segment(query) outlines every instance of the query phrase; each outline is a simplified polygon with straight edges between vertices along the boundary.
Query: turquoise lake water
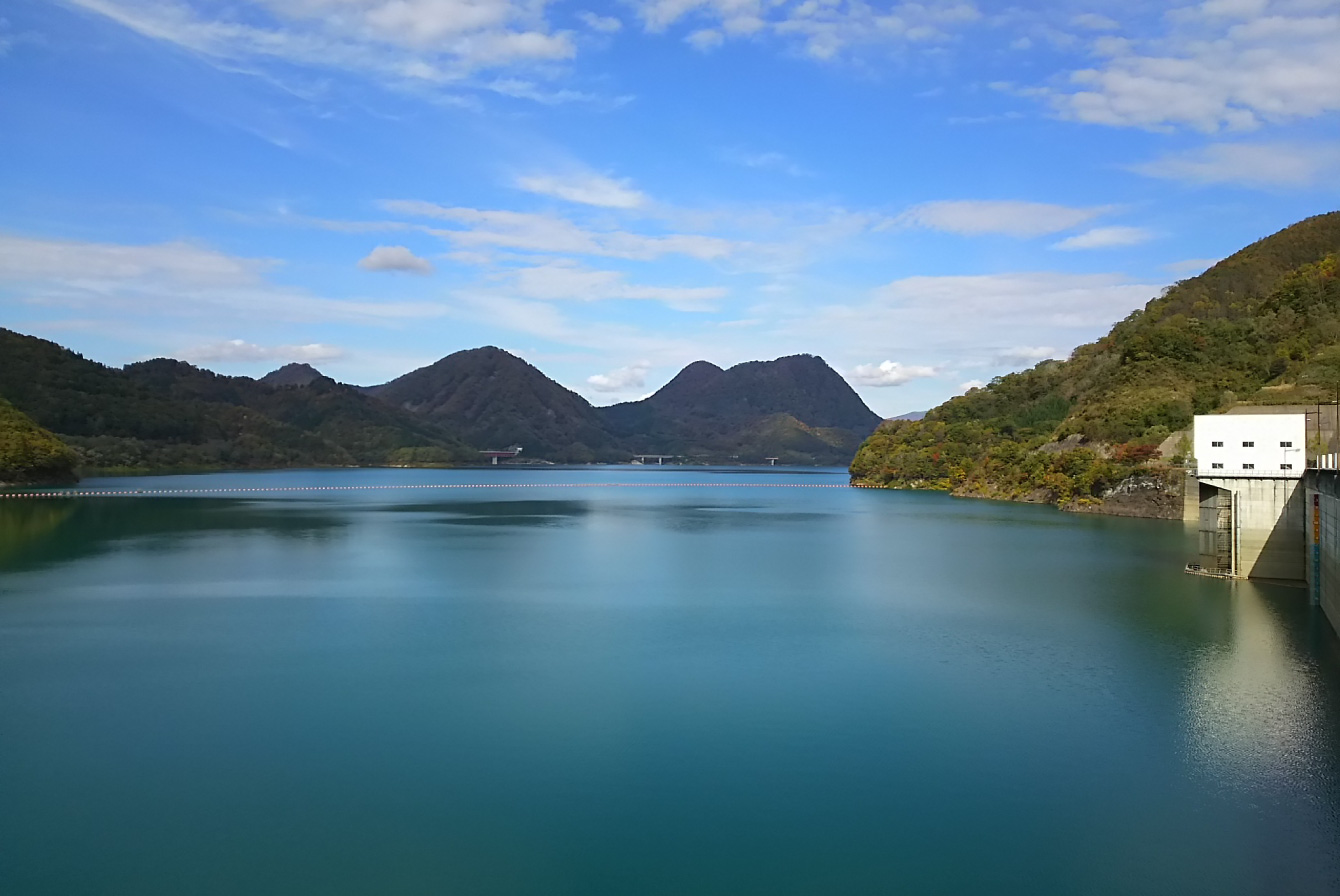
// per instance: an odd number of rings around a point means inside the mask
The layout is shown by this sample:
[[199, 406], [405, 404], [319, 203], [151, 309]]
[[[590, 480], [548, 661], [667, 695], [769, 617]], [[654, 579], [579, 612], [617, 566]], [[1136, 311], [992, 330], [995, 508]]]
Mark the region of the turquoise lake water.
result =
[[845, 484], [842, 471], [598, 468], [453, 471], [307, 471], [91, 481], [84, 486], [128, 489], [487, 484], [487, 488], [373, 489], [0, 501], [0, 894], [538, 894], [720, 896], [808, 894], [1340, 894], [1340, 641], [1300, 590], [1193, 578], [1181, 572], [1195, 541], [1183, 524], [1070, 515], [1044, 508], [909, 492], [772, 486]]

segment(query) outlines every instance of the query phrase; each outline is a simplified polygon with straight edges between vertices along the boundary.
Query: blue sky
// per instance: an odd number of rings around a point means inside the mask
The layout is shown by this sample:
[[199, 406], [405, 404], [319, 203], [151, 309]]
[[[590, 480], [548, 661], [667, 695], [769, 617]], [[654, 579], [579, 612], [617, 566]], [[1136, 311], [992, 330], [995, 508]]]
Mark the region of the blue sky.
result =
[[1021, 5], [980, 2], [856, 3], [839, 0], [630, 0], [613, 4], [532, 0], [68, 0], [13, 0], [0, 14], [0, 324], [59, 342], [112, 365], [166, 354], [228, 373], [253, 375], [301, 359], [348, 383], [379, 383], [456, 350], [493, 343], [516, 353], [599, 405], [643, 396], [699, 357], [723, 365], [807, 351], [824, 357], [884, 416], [929, 407], [968, 387], [1090, 341], [1173, 282], [1298, 219], [1340, 207], [1340, 0], [1217, 0], [1184, 6], [1100, 0]]

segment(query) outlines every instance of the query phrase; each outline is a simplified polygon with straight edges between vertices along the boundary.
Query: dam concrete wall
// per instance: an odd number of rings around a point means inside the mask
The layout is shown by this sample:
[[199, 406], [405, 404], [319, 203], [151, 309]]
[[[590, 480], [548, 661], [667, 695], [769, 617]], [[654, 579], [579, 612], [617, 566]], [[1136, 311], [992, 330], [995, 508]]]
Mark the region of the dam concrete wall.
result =
[[1312, 602], [1319, 605], [1334, 628], [1340, 635], [1340, 472], [1328, 470], [1309, 470], [1304, 482], [1305, 530], [1305, 575]]
[[1233, 477], [1201, 477], [1198, 488], [1201, 541], [1201, 565], [1233, 576], [1301, 582], [1305, 578], [1302, 563], [1305, 550], [1305, 496], [1301, 478]]

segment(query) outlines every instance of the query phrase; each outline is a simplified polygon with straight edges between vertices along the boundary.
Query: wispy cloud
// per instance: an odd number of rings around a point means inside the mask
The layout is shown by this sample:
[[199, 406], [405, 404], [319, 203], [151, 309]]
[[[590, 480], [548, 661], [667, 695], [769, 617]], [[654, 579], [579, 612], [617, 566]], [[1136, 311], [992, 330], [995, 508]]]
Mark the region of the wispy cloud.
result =
[[723, 259], [741, 250], [744, 245], [722, 238], [698, 234], [640, 234], [618, 229], [598, 230], [588, 229], [566, 218], [548, 214], [444, 206], [419, 200], [389, 200], [381, 203], [387, 211], [408, 216], [440, 219], [463, 225], [457, 229], [434, 228], [428, 231], [464, 249], [491, 247], [537, 252], [600, 256], [646, 260], [668, 255], [682, 255], [703, 260]]
[[924, 203], [911, 208], [896, 219], [899, 224], [965, 235], [997, 234], [1023, 238], [1042, 236], [1074, 228], [1110, 211], [1110, 207], [1074, 207], [1038, 202], [986, 200], [945, 200]]
[[1070, 251], [1121, 247], [1137, 245], [1146, 242], [1152, 238], [1152, 233], [1145, 228], [1126, 226], [1110, 226], [1091, 229], [1085, 232], [1062, 240], [1054, 244], [1051, 248]]
[[483, 82], [482, 87], [490, 92], [518, 99], [527, 100], [549, 106], [583, 105], [610, 110], [616, 109], [632, 101], [634, 97], [630, 95], [609, 95], [563, 87], [550, 87], [529, 78], [507, 77]]
[[550, 196], [574, 203], [617, 209], [634, 209], [647, 203], [647, 197], [632, 186], [628, 179], [617, 179], [590, 172], [581, 172], [569, 175], [539, 174], [516, 177], [515, 183], [518, 188], [533, 193]]
[[1309, 187], [1340, 174], [1340, 144], [1305, 144], [1281, 142], [1258, 142], [1254, 143], [1217, 143], [1184, 153], [1168, 155], [1151, 161], [1131, 166], [1130, 170], [1146, 176], [1198, 184], [1229, 184], [1248, 187], [1295, 188]]
[[147, 245], [130, 245], [32, 238], [0, 234], [0, 280], [31, 282], [51, 279], [73, 282], [101, 282], [153, 279], [168, 284], [184, 286], [240, 286], [259, 282], [263, 273], [279, 265], [276, 260], [238, 258], [190, 243], [178, 242]]
[[186, 349], [178, 353], [181, 359], [197, 363], [240, 362], [298, 362], [313, 363], [340, 359], [346, 356], [346, 351], [340, 347], [319, 343], [300, 345], [278, 345], [264, 346], [237, 339], [201, 345]]
[[443, 306], [430, 302], [385, 302], [326, 298], [270, 282], [265, 275], [278, 264], [270, 259], [241, 258], [196, 245], [180, 243], [132, 245], [0, 236], [0, 284], [21, 284], [23, 300], [31, 304], [85, 309], [89, 313], [183, 316], [221, 320], [252, 319], [261, 314], [268, 320], [357, 322], [386, 324], [442, 316]]
[[545, 4], [508, 0], [275, 0], [243, 6], [202, 6], [174, 0], [69, 0], [73, 4], [153, 39], [166, 42], [221, 64], [281, 62], [330, 69], [345, 69], [392, 81], [444, 84], [460, 81], [475, 71], [571, 59], [577, 51], [570, 32], [552, 29], [544, 17]]
[[541, 265], [519, 268], [505, 275], [505, 289], [521, 297], [548, 301], [563, 300], [596, 301], [616, 299], [657, 301], [677, 310], [690, 311], [712, 310], [716, 301], [726, 296], [727, 290], [721, 287], [677, 287], [651, 286], [629, 283], [622, 272], [586, 268], [570, 261], [561, 260]]
[[577, 14], [578, 19], [595, 31], [610, 34], [620, 31], [623, 27], [620, 19], [610, 16], [604, 16], [588, 11], [582, 11]]

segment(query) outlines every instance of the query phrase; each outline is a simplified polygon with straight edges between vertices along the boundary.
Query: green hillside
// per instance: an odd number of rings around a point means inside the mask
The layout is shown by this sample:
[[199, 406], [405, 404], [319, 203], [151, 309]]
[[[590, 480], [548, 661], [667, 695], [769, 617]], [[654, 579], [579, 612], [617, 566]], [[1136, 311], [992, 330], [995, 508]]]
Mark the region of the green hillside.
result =
[[75, 468], [77, 461], [75, 453], [52, 434], [40, 427], [5, 400], [0, 399], [0, 485], [51, 484], [62, 484], [76, 481]]
[[1179, 283], [1118, 324], [1102, 340], [1077, 348], [1068, 361], [1046, 361], [1029, 370], [1004, 376], [931, 410], [922, 421], [888, 421], [862, 445], [851, 465], [852, 481], [867, 485], [947, 489], [960, 494], [1056, 501], [1092, 501], [1133, 473], [1159, 470], [1163, 463], [1156, 446], [1191, 423], [1193, 415], [1215, 412], [1241, 401], [1270, 402], [1333, 400], [1326, 373], [1329, 350], [1340, 351], [1340, 211], [1307, 219], [1243, 249], [1197, 277]]

